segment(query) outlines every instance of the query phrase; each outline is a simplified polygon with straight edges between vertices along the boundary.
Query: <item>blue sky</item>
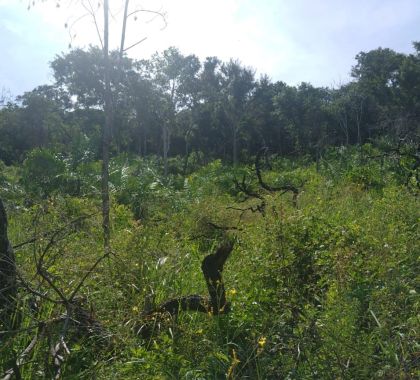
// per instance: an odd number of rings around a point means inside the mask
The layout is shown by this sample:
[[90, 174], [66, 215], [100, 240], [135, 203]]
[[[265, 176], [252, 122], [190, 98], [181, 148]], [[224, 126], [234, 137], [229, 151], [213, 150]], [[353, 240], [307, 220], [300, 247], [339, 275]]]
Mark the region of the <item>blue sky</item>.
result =
[[[128, 45], [146, 36], [147, 40], [128, 53], [135, 58], [145, 58], [172, 45], [179, 47], [184, 54], [194, 53], [203, 59], [207, 56], [217, 56], [225, 61], [231, 58], [239, 59], [245, 65], [254, 67], [258, 74], [267, 74], [274, 80], [282, 80], [293, 85], [306, 81], [318, 86], [337, 86], [349, 80], [349, 73], [356, 54], [361, 51], [367, 51], [381, 46], [407, 53], [412, 51], [411, 42], [420, 39], [420, 0], [414, 0], [211, 0], [142, 0], [141, 5], [146, 8], [165, 11], [167, 18], [167, 27], [161, 31], [163, 24], [159, 19], [152, 20], [147, 14], [128, 25]], [[0, 89], [4, 88], [17, 95], [51, 81], [52, 77], [48, 64], [56, 54], [67, 51], [70, 40], [68, 30], [63, 27], [65, 23], [71, 25], [73, 21], [84, 14], [84, 8], [90, 0], [59, 0], [61, 5], [58, 9], [55, 0], [38, 0], [38, 4], [28, 11], [28, 0], [0, 0]], [[78, 34], [72, 42], [74, 46], [86, 47], [90, 44], [98, 44], [98, 38], [90, 17], [85, 17], [74, 25], [72, 32]], [[113, 15], [111, 29], [114, 45], [117, 45], [122, 0], [111, 0]], [[139, 0], [130, 0], [133, 8], [139, 5]], [[91, 1], [96, 5], [99, 0]], [[99, 9], [98, 18], [102, 15]]]

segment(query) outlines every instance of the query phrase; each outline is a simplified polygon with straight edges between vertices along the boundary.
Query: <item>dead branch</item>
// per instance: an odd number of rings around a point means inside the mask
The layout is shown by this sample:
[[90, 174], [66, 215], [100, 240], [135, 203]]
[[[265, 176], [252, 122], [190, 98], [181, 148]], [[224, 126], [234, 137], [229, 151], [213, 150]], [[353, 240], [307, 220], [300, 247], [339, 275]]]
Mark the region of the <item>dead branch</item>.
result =
[[51, 347], [51, 354], [56, 371], [54, 379], [60, 379], [62, 372], [62, 364], [64, 363], [66, 355], [67, 356], [71, 354], [64, 339], [68, 331], [70, 319], [71, 319], [72, 310], [71, 305], [66, 305], [66, 314], [64, 324], [58, 341], [55, 346]]
[[14, 334], [17, 333], [30, 331], [44, 327], [46, 328], [54, 324], [61, 322], [63, 322], [65, 318], [63, 316], [59, 316], [59, 317], [54, 318], [44, 321], [40, 321], [31, 326], [24, 328], [19, 329], [11, 330], [0, 331], [0, 336], [5, 335], [12, 333]]
[[244, 208], [227, 207], [227, 209], [231, 209], [241, 211], [240, 217], [240, 221], [246, 211], [258, 212], [265, 216], [265, 212], [266, 202], [263, 196], [257, 192], [251, 190], [250, 186], [246, 185], [246, 175], [244, 174], [240, 183], [235, 177], [234, 182], [236, 189], [242, 192], [246, 197], [240, 202], [244, 202], [247, 200], [252, 199], [256, 199], [260, 200], [260, 203], [254, 206], [251, 206]]
[[211, 305], [211, 312], [215, 315], [229, 311], [229, 305], [227, 304], [225, 290], [222, 275], [223, 268], [226, 261], [233, 249], [233, 243], [229, 241], [220, 246], [216, 253], [206, 256], [203, 261], [201, 266], [207, 285], [210, 297]]
[[134, 327], [135, 333], [145, 339], [150, 338], [153, 332], [163, 322], [177, 317], [181, 311], [187, 311], [200, 312], [214, 315], [225, 314], [230, 311], [230, 305], [227, 301], [222, 274], [224, 265], [233, 250], [233, 242], [227, 241], [220, 246], [215, 253], [207, 256], [203, 259], [201, 267], [207, 286], [209, 293], [209, 297], [198, 295], [192, 295], [177, 297], [166, 301], [152, 311], [148, 312], [142, 314], [142, 323]]
[[[293, 205], [297, 208], [297, 198], [299, 194], [299, 188], [291, 184], [287, 184], [280, 186], [273, 186], [268, 184], [263, 180], [261, 160], [264, 156], [265, 162], [265, 166], [271, 168], [267, 155], [267, 148], [263, 147], [257, 154], [255, 162], [255, 170], [259, 185], [262, 189], [271, 193], [276, 192], [281, 192], [281, 195], [287, 192], [293, 192]], [[246, 175], [244, 174], [240, 183], [236, 177], [233, 181], [237, 190], [243, 193], [246, 197], [240, 202], [244, 202], [251, 199], [257, 199], [261, 202], [257, 204], [242, 208], [231, 206], [227, 208], [230, 209], [241, 211], [239, 220], [241, 220], [246, 211], [259, 212], [263, 217], [265, 216], [266, 202], [264, 195], [257, 191], [251, 189], [251, 185], [246, 183]]]
[[189, 295], [175, 298], [167, 301], [159, 306], [157, 310], [158, 313], [169, 313], [171, 316], [178, 315], [180, 311], [194, 311], [206, 313], [209, 311], [209, 306], [208, 299], [200, 295]]
[[289, 184], [284, 185], [275, 187], [267, 184], [263, 179], [261, 169], [260, 162], [262, 155], [267, 155], [268, 148], [264, 147], [258, 152], [256, 157], [255, 164], [255, 168], [258, 181], [261, 187], [266, 190], [270, 192], [281, 192], [281, 194], [285, 194], [287, 192], [293, 192], [293, 203], [296, 208], [297, 205], [297, 198], [299, 194], [299, 190], [296, 186]]
[[146, 40], [147, 40], [147, 37], [145, 37], [136, 42], [132, 44], [128, 47], [123, 49], [123, 52], [125, 52], [134, 47], [140, 44]]
[[211, 227], [217, 230], [225, 231], [234, 230], [238, 230], [238, 227], [232, 226], [220, 226], [212, 222], [208, 221], [207, 224]]
[[56, 286], [51, 278], [49, 273], [46, 269], [42, 267], [42, 262], [40, 261], [39, 260], [36, 266], [38, 275], [47, 282], [51, 289], [57, 294], [63, 304], [68, 304], [68, 300], [62, 291]]
[[148, 13], [153, 15], [154, 17], [151, 21], [153, 21], [155, 17], [156, 17], [160, 17], [164, 23], [164, 26], [160, 29], [162, 30], [166, 28], [167, 26], [167, 22], [165, 13], [161, 11], [157, 11], [145, 9], [137, 9], [131, 12], [132, 13], [127, 14], [127, 18], [128, 18], [137, 14], [138, 13]]
[[[74, 339], [80, 334], [83, 336], [92, 336], [104, 338], [111, 336], [96, 319], [92, 315], [92, 313], [86, 310], [86, 306], [83, 302], [83, 297], [77, 296], [79, 292], [86, 280], [93, 272], [104, 258], [109, 257], [110, 251], [100, 257], [91, 265], [89, 269], [79, 281], [69, 296], [61, 289], [56, 285], [51, 275], [45, 267], [45, 258], [48, 252], [67, 228], [77, 222], [90, 216], [82, 216], [66, 225], [48, 233], [43, 236], [49, 236], [49, 240], [43, 249], [40, 255], [35, 254], [36, 274], [42, 278], [48, 286], [56, 295], [56, 299], [50, 297], [37, 289], [35, 289], [16, 271], [16, 276], [19, 276], [22, 287], [28, 292], [57, 305], [64, 305], [66, 312], [64, 317], [60, 317], [48, 322], [40, 322], [34, 326], [31, 326], [28, 330], [35, 328], [42, 329], [54, 322], [63, 322], [62, 328], [57, 343], [51, 347], [50, 352], [55, 370], [54, 378], [61, 378], [62, 374], [62, 366], [66, 357], [71, 353], [66, 342], [70, 327], [73, 326], [72, 333], [68, 339]], [[38, 341], [39, 334], [34, 337], [29, 346], [18, 357], [12, 367], [6, 373], [4, 379], [9, 379], [14, 375], [17, 379], [20, 376], [19, 369], [25, 362], [24, 358], [32, 351]], [[5, 227], [7, 227], [4, 210], [0, 210], [2, 212], [0, 216], [3, 235], [7, 237]], [[10, 328], [2, 332], [2, 335], [19, 330]], [[40, 237], [37, 237], [33, 239], [35, 241]]]
[[45, 328], [45, 324], [40, 324], [38, 327], [38, 331], [26, 348], [23, 350], [16, 360], [12, 367], [5, 372], [1, 380], [10, 380], [15, 373], [16, 378], [20, 378], [20, 373], [19, 368], [25, 364], [25, 358], [32, 352], [36, 345], [39, 339], [43, 335]]
[[18, 249], [28, 244], [34, 243], [39, 240], [46, 237], [51, 236], [55, 237], [70, 227], [72, 227], [76, 225], [80, 222], [84, 220], [92, 217], [98, 214], [99, 213], [91, 213], [93, 214], [83, 215], [72, 220], [65, 225], [60, 227], [56, 229], [47, 231], [39, 235], [33, 237], [23, 242], [17, 244], [13, 246], [14, 250]]
[[19, 270], [18, 269], [16, 273], [19, 281], [19, 285], [27, 291], [28, 293], [39, 297], [55, 304], [61, 304], [61, 301], [52, 298], [47, 295], [47, 292], [43, 293], [40, 291], [36, 289], [25, 279], [23, 277]]
[[86, 280], [92, 273], [99, 264], [102, 261], [106, 258], [110, 256], [111, 252], [111, 250], [109, 250], [96, 260], [95, 262], [82, 278], [71, 294], [69, 298], [69, 302], [72, 302], [77, 293], [83, 285]]
[[242, 180], [240, 183], [235, 177], [234, 180], [233, 179], [236, 188], [240, 191], [244, 193], [247, 197], [246, 199], [255, 198], [262, 200], [264, 199], [262, 195], [256, 192], [251, 190], [249, 186], [246, 183], [246, 175], [244, 174], [242, 178]]
[[61, 378], [62, 372], [62, 366], [65, 360], [66, 356], [70, 355], [70, 350], [66, 342], [67, 335], [69, 335], [70, 327], [72, 327], [73, 331], [69, 338], [73, 341], [83, 336], [99, 338], [103, 340], [109, 337], [110, 335], [97, 320], [93, 318], [92, 314], [86, 310], [83, 297], [76, 297], [72, 302], [66, 305], [66, 314], [46, 321], [41, 321], [32, 326], [24, 329], [8, 331], [0, 331], [0, 336], [6, 334], [33, 330], [38, 328], [38, 331], [25, 350], [20, 354], [11, 368], [5, 372], [2, 380], [11, 379], [14, 373], [16, 378], [20, 368], [27, 363], [25, 359], [33, 350], [44, 334], [47, 328], [58, 323], [63, 323], [57, 343], [50, 348], [50, 352], [55, 370], [55, 379]]
[[82, 0], [82, 5], [85, 9], [87, 12], [87, 14], [91, 16], [93, 20], [96, 30], [98, 38], [99, 38], [102, 49], [103, 49], [104, 44], [102, 39], [100, 31], [96, 17], [95, 12], [92, 5], [90, 0], [88, 0], [89, 8], [85, 5], [83, 1]]

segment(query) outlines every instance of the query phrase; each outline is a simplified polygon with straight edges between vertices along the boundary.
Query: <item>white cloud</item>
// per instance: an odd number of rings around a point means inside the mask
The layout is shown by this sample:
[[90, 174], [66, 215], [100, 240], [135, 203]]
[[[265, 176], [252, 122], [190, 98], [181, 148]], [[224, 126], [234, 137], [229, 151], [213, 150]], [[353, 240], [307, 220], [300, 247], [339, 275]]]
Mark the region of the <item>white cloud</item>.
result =
[[[332, 83], [346, 81], [355, 55], [362, 50], [366, 51], [381, 46], [409, 52], [411, 40], [419, 39], [417, 29], [420, 19], [420, 0], [326, 0], [320, 1], [302, 0], [185, 0], [130, 0], [131, 11], [140, 5], [147, 9], [166, 11], [168, 24], [165, 30], [160, 30], [163, 24], [159, 18], [147, 13], [138, 14], [138, 20], [131, 19], [128, 25], [126, 47], [145, 37], [148, 39], [129, 52], [134, 58], [146, 58], [156, 51], [160, 51], [172, 45], [179, 47], [184, 54], [196, 54], [202, 59], [208, 56], [217, 56], [222, 59], [237, 58], [244, 64], [258, 69], [258, 73], [267, 73], [275, 80], [283, 80], [293, 85], [307, 80], [317, 85], [328, 85]], [[85, 14], [89, 0], [60, 0], [61, 7], [56, 9], [56, 0], [38, 1], [36, 6], [26, 11], [27, 1], [0, 0], [0, 9], [7, 9], [17, 16], [12, 20], [5, 20], [0, 11], [0, 25], [23, 40], [27, 34], [25, 48], [32, 43], [38, 50], [43, 43], [45, 52], [54, 50], [49, 60], [56, 54], [67, 49], [70, 39], [65, 23], [71, 26], [72, 35], [76, 34], [73, 45], [83, 47], [100, 42], [91, 16], [83, 17], [73, 25], [74, 21]], [[122, 0], [111, 0], [111, 46], [118, 47], [121, 27]], [[98, 27], [102, 28], [102, 9], [98, 9]], [[91, 4], [97, 5], [99, 0], [91, 0]], [[19, 19], [24, 25], [17, 24], [15, 19]], [[12, 40], [3, 44], [13, 44]]]

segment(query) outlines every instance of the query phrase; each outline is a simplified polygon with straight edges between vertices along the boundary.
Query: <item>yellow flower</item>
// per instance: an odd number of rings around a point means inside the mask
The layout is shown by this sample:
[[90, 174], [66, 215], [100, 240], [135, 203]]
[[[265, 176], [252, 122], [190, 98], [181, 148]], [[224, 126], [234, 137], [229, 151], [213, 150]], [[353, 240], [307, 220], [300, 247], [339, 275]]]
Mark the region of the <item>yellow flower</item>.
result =
[[236, 289], [232, 288], [234, 289], [230, 289], [228, 292], [229, 295], [232, 296], [236, 295], [237, 292]]
[[132, 307], [132, 311], [134, 312], [138, 312], [139, 310], [137, 306], [133, 306], [135, 307]]
[[259, 347], [263, 348], [265, 345], [267, 340], [266, 337], [262, 336], [258, 341], [258, 343]]

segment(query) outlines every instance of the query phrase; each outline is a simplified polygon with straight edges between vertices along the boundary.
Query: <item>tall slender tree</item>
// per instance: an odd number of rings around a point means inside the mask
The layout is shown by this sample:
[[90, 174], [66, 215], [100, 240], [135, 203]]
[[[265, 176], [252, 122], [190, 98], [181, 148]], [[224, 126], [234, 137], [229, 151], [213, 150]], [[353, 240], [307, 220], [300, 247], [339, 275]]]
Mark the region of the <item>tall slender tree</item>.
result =
[[104, 68], [105, 98], [104, 105], [105, 121], [102, 136], [102, 178], [101, 183], [102, 205], [102, 212], [103, 222], [102, 222], [104, 238], [104, 247], [105, 251], [110, 250], [110, 215], [109, 178], [109, 152], [112, 121], [112, 95], [110, 83], [109, 43], [109, 0], [104, 0], [104, 34], [103, 38], [104, 44], [103, 48], [104, 64]]

